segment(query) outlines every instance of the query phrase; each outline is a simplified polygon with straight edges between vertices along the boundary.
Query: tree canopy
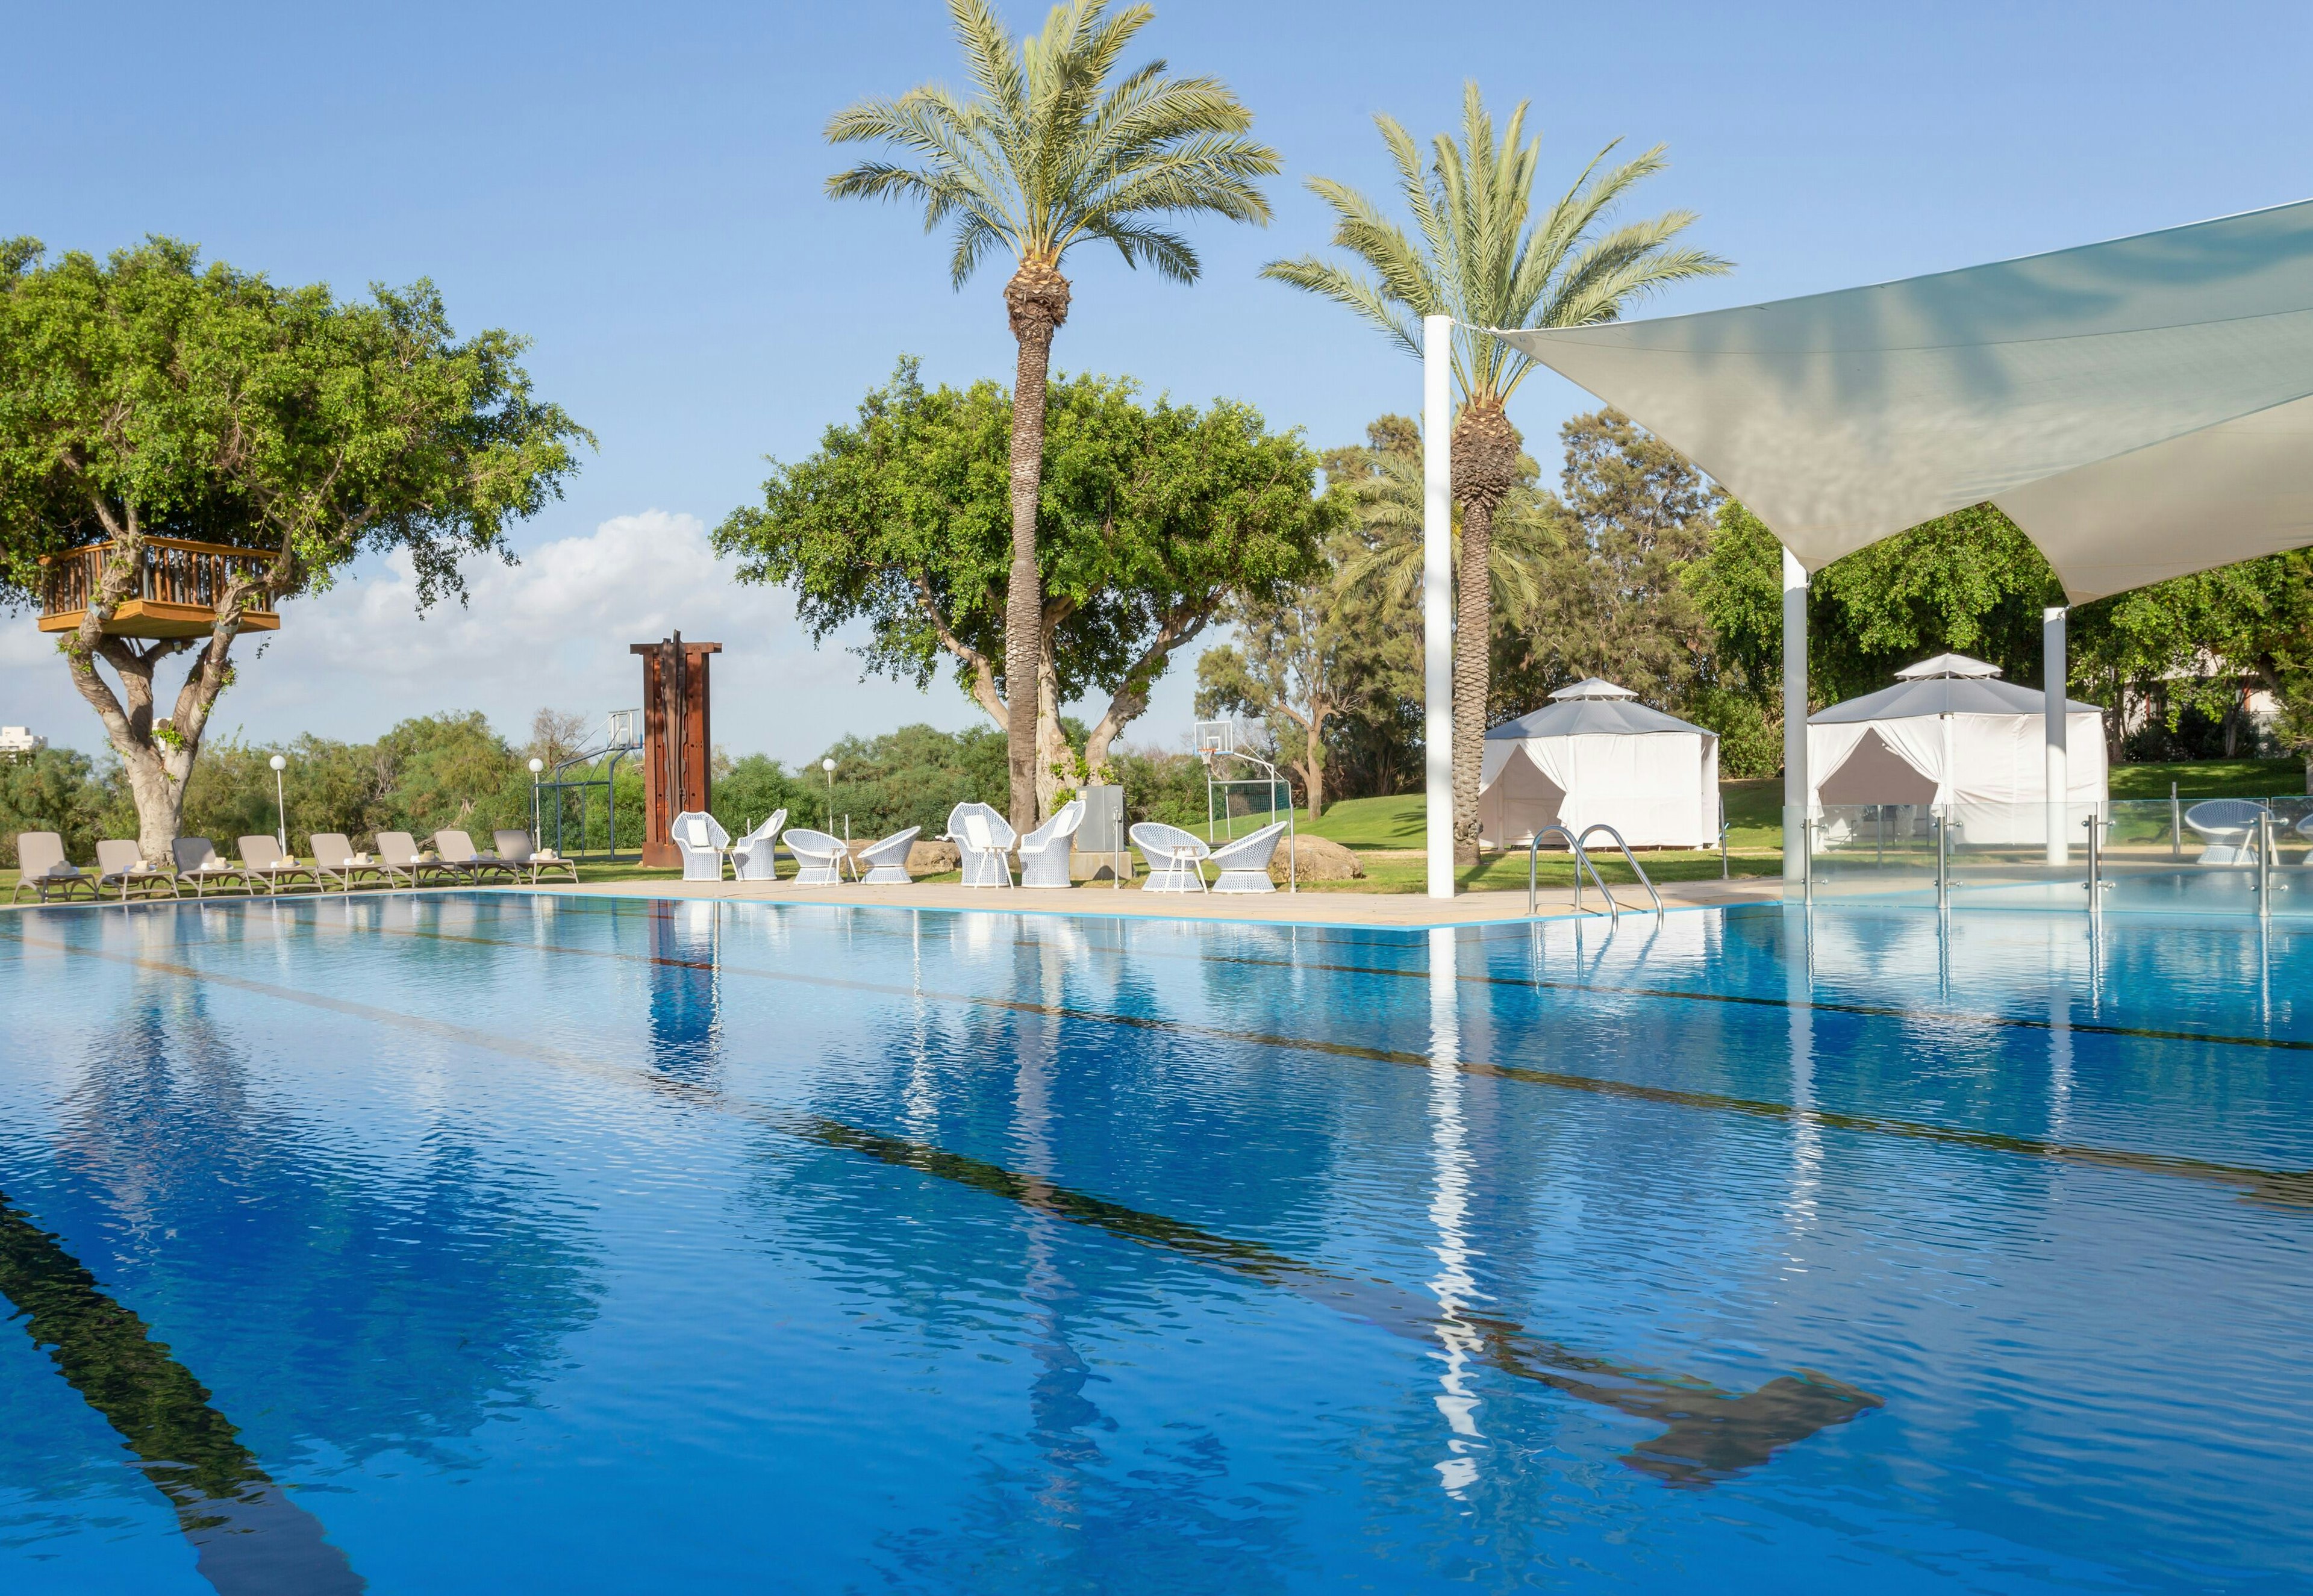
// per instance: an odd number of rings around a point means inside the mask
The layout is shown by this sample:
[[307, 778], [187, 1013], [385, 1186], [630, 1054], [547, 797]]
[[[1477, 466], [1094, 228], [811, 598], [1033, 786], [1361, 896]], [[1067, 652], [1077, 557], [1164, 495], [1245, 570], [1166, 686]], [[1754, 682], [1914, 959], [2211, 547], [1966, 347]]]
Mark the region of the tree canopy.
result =
[[[399, 548], [411, 559], [422, 603], [460, 590], [458, 561], [475, 553], [504, 553], [506, 530], [557, 495], [588, 434], [557, 407], [536, 399], [518, 359], [525, 342], [499, 329], [457, 339], [438, 292], [427, 282], [341, 303], [322, 285], [289, 288], [217, 262], [203, 267], [193, 246], [160, 237], [101, 261], [75, 251], [48, 263], [37, 242], [18, 239], [0, 247], [0, 591], [16, 604], [38, 603], [45, 579], [40, 559], [95, 541], [110, 545], [81, 627], [62, 639], [75, 685], [103, 723], [135, 790], [146, 853], [166, 850], [214, 701], [231, 680], [230, 652], [246, 610], [319, 589], [356, 557]], [[207, 636], [138, 642], [105, 632], [114, 608], [136, 587], [145, 539], [193, 538], [263, 551], [221, 579]], [[171, 714], [156, 720], [153, 673], [158, 662], [189, 649], [193, 654]]]
[[[1207, 408], [1138, 399], [1130, 382], [1076, 376], [1051, 386], [1036, 533], [1043, 601], [1039, 644], [1040, 787], [1048, 804], [1068, 759], [1059, 707], [1090, 692], [1109, 694], [1109, 706], [1088, 734], [1086, 758], [1097, 767], [1123, 726], [1140, 713], [1174, 651], [1205, 629], [1232, 594], [1270, 598], [1314, 572], [1316, 551], [1341, 513], [1313, 492], [1318, 460], [1296, 434], [1271, 433], [1252, 408], [1220, 399]], [[964, 689], [1001, 727], [1014, 686], [1004, 671], [1009, 548], [1008, 396], [995, 383], [926, 389], [913, 360], [901, 360], [891, 381], [866, 397], [853, 423], [829, 427], [813, 456], [773, 469], [761, 505], [735, 509], [715, 533], [718, 550], [739, 557], [742, 580], [792, 587], [802, 619], [820, 639], [855, 620], [868, 626], [867, 669], [923, 685], [946, 662]]]

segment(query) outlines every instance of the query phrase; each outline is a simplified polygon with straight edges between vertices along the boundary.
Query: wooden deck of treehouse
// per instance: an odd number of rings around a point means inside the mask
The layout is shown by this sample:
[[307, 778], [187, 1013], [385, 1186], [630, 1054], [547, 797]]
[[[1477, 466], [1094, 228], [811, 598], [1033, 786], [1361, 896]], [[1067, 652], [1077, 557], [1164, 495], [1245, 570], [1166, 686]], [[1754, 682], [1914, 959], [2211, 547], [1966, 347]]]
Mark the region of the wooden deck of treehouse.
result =
[[[216, 600], [224, 592], [235, 567], [262, 570], [275, 557], [267, 550], [161, 537], [146, 537], [141, 544], [137, 586], [118, 604], [103, 629], [107, 635], [146, 638], [195, 637], [207, 634], [214, 623]], [[38, 627], [43, 631], [61, 632], [79, 627], [112, 544], [99, 541], [45, 562], [52, 566]], [[279, 616], [268, 608], [246, 609], [241, 621], [243, 631], [277, 630]]]

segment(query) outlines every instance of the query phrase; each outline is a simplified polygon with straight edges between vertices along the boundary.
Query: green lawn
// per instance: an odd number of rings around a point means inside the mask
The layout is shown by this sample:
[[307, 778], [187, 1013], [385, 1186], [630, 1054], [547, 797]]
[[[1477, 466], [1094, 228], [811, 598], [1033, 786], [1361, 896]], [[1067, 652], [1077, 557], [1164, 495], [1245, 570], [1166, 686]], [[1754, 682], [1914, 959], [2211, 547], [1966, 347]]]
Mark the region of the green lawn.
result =
[[2170, 796], [2170, 783], [2175, 782], [2180, 799], [2234, 796], [2264, 797], [2302, 794], [2307, 790], [2305, 766], [2300, 759], [2284, 759], [2122, 765], [2110, 771], [2110, 794], [2116, 800], [2165, 799]]

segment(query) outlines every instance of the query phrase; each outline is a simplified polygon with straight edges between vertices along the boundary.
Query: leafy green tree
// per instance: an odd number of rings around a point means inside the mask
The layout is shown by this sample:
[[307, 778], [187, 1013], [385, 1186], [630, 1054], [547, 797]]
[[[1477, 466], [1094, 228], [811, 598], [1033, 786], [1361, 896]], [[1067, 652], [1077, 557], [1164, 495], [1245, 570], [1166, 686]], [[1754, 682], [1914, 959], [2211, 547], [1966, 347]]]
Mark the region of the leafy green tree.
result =
[[739, 558], [741, 580], [793, 586], [804, 621], [820, 639], [853, 620], [867, 623], [867, 668], [923, 686], [946, 663], [972, 699], [1009, 734], [1015, 680], [1037, 684], [1036, 812], [1048, 814], [1074, 757], [1060, 724], [1060, 706], [1090, 691], [1108, 694], [1108, 706], [1087, 733], [1084, 757], [1097, 768], [1177, 651], [1202, 632], [1232, 595], [1272, 596], [1312, 573], [1322, 539], [1341, 517], [1339, 506], [1313, 494], [1317, 459], [1295, 435], [1271, 434], [1251, 408], [1219, 400], [1208, 408], [1136, 402], [1130, 383], [1078, 377], [1050, 388], [1036, 547], [1042, 566], [1034, 665], [1023, 675], [999, 663], [1011, 658], [1006, 394], [992, 382], [925, 390], [912, 361], [902, 360], [891, 383], [867, 396], [854, 425], [830, 427], [814, 456], [774, 469], [761, 506], [735, 510], [716, 531], [717, 548]]
[[25, 755], [0, 756], [0, 867], [17, 868], [16, 841], [20, 832], [48, 830], [61, 835], [68, 859], [84, 865], [93, 857], [93, 843], [103, 832], [101, 824], [112, 796], [87, 755], [72, 749], [46, 748]]
[[1194, 250], [1165, 220], [1200, 214], [1265, 224], [1270, 209], [1256, 180], [1280, 169], [1277, 153], [1246, 137], [1252, 116], [1218, 79], [1167, 77], [1161, 59], [1113, 79], [1122, 50], [1154, 13], [1145, 4], [1110, 12], [1105, 0], [1079, 0], [1052, 8], [1042, 33], [1015, 43], [985, 0], [950, 0], [950, 16], [976, 92], [966, 101], [937, 85], [922, 85], [894, 100], [865, 100], [835, 115], [825, 130], [831, 143], [884, 143], [917, 165], [868, 160], [828, 180], [831, 195], [921, 201], [927, 232], [953, 224], [952, 281], [959, 288], [990, 252], [1008, 252], [1015, 265], [1003, 296], [1018, 350], [1008, 458], [1009, 542], [1003, 669], [1011, 698], [1007, 723], [1011, 820], [1025, 831], [1037, 814], [1038, 746], [1035, 695], [1020, 691], [1042, 658], [1036, 624], [1043, 608], [1039, 550], [1046, 395], [1051, 343], [1070, 308], [1070, 286], [1059, 267], [1076, 243], [1105, 241], [1132, 267], [1147, 264], [1174, 282], [1193, 282], [1200, 269]]
[[[457, 340], [430, 283], [342, 303], [323, 285], [288, 289], [217, 263], [203, 267], [191, 246], [160, 238], [102, 261], [75, 252], [46, 266], [39, 245], [22, 239], [0, 248], [0, 585], [17, 603], [38, 602], [47, 582], [40, 560], [92, 542], [110, 544], [83, 625], [60, 639], [75, 684], [103, 723], [135, 799], [145, 853], [166, 855], [215, 703], [233, 678], [232, 649], [246, 610], [325, 587], [356, 557], [400, 548], [412, 558], [422, 604], [459, 590], [458, 560], [471, 553], [504, 553], [507, 526], [541, 508], [575, 467], [574, 446], [589, 436], [558, 408], [537, 400], [517, 360], [524, 342], [501, 330]], [[263, 550], [268, 560], [229, 568], [205, 637], [138, 640], [105, 633], [117, 606], [138, 586], [146, 539], [173, 534]], [[188, 650], [192, 655], [171, 714], [156, 719], [155, 666]]]
[[[1666, 165], [1659, 145], [1619, 166], [1599, 170], [1614, 145], [1600, 152], [1565, 195], [1537, 215], [1535, 198], [1541, 141], [1521, 142], [1527, 104], [1521, 102], [1498, 136], [1475, 83], [1465, 88], [1462, 143], [1437, 136], [1426, 171], [1415, 140], [1392, 118], [1376, 118], [1419, 238], [1410, 236], [1366, 196], [1335, 180], [1314, 178], [1309, 186], [1336, 214], [1332, 245], [1351, 254], [1371, 276], [1311, 256], [1270, 263], [1262, 274], [1340, 302], [1378, 327], [1407, 353], [1421, 355], [1420, 318], [1433, 314], [1455, 317], [1454, 381], [1460, 400], [1451, 442], [1452, 478], [1470, 570], [1491, 573], [1496, 511], [1521, 484], [1523, 447], [1505, 406], [1532, 368], [1530, 359], [1476, 329], [1584, 326], [1617, 319], [1632, 303], [1669, 284], [1729, 269], [1720, 258], [1675, 241], [1695, 217], [1684, 210], [1610, 228], [1607, 214], [1634, 186]], [[1457, 586], [1454, 674], [1453, 794], [1457, 854], [1474, 858], [1478, 838], [1477, 802], [1493, 636], [1491, 583], [1467, 580]]]

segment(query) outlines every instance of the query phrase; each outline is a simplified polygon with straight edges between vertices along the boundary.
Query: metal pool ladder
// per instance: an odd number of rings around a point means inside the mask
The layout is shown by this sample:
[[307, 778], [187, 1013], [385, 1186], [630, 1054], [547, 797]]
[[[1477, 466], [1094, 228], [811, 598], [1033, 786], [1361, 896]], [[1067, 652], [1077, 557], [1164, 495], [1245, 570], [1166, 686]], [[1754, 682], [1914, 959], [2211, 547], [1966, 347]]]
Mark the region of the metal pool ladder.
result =
[[1553, 837], [1563, 838], [1575, 860], [1574, 908], [1578, 913], [1582, 910], [1582, 876], [1586, 869], [1606, 903], [1611, 920], [1618, 921], [1620, 907], [1583, 844], [1602, 830], [1612, 839], [1648, 891], [1656, 915], [1663, 914], [1663, 903], [1657, 890], [1617, 829], [1603, 821], [1587, 827], [1579, 838], [1564, 826], [1552, 825], [1534, 833], [1529, 841], [1529, 886], [1527, 915], [1535, 915], [1538, 906], [1538, 855], [1540, 843]]

